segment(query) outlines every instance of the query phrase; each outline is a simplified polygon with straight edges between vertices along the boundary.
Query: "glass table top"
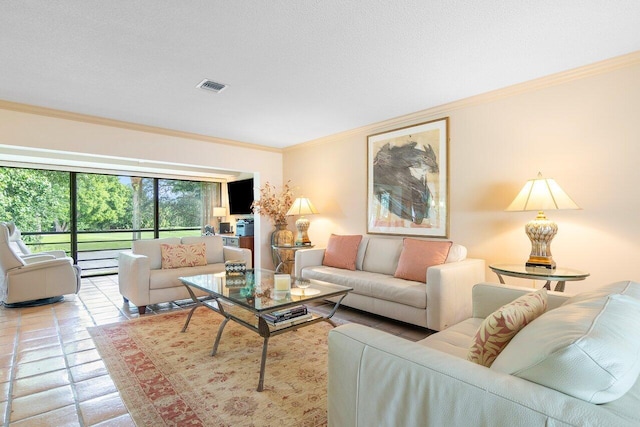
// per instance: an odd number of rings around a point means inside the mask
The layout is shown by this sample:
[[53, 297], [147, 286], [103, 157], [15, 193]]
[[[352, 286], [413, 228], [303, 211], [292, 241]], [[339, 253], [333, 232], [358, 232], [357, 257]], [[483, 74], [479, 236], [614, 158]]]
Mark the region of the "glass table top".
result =
[[493, 264], [489, 266], [492, 271], [501, 273], [506, 275], [527, 277], [525, 278], [536, 277], [543, 278], [549, 280], [572, 280], [583, 279], [590, 275], [589, 273], [578, 270], [558, 267], [554, 269], [550, 269], [543, 267], [530, 267], [523, 264]]
[[[249, 269], [244, 275], [234, 276], [227, 276], [225, 272], [192, 276], [180, 277], [181, 282], [204, 291], [210, 294], [259, 313], [265, 311], [272, 311], [277, 308], [284, 308], [301, 304], [307, 301], [326, 298], [344, 294], [353, 288], [321, 281], [295, 278], [291, 277], [291, 289], [287, 291], [274, 290], [274, 280], [275, 272], [261, 269]], [[304, 288], [299, 286], [309, 286]]]

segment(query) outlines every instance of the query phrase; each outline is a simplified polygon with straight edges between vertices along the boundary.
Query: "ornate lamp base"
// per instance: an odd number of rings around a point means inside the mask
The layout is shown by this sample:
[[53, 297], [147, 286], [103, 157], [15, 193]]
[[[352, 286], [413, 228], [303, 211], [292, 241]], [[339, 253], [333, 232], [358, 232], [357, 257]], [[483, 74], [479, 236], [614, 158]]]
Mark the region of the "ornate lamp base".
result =
[[542, 267], [552, 269], [556, 269], [556, 264], [552, 257], [550, 246], [551, 241], [557, 232], [558, 228], [556, 223], [547, 219], [543, 211], [539, 211], [537, 217], [525, 225], [525, 231], [532, 244], [532, 247], [529, 259], [525, 265], [529, 267]]
[[295, 245], [299, 246], [304, 245], [312, 245], [308, 235], [307, 231], [310, 225], [310, 221], [304, 217], [300, 217], [295, 223], [297, 231], [295, 241]]

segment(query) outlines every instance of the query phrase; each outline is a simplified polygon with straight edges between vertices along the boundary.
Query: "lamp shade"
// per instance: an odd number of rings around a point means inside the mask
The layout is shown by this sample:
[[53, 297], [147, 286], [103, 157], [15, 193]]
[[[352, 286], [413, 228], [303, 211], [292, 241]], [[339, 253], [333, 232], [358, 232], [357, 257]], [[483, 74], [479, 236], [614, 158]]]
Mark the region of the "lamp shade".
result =
[[214, 207], [213, 210], [213, 217], [225, 217], [226, 215], [226, 207]]
[[559, 186], [554, 179], [548, 178], [543, 178], [539, 172], [537, 178], [527, 181], [522, 189], [513, 201], [506, 209], [506, 211], [537, 211], [567, 209], [581, 209]]
[[288, 216], [295, 215], [303, 215], [314, 214], [318, 213], [318, 212], [309, 199], [304, 197], [296, 198], [294, 202], [288, 211], [286, 215]]

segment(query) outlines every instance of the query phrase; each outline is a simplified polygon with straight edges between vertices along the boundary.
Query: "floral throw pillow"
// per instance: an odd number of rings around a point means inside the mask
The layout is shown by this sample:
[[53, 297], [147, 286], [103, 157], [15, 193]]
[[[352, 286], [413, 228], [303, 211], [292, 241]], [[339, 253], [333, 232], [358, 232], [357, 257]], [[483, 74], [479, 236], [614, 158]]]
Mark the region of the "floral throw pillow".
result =
[[206, 243], [200, 243], [198, 244], [178, 244], [174, 245], [170, 244], [161, 244], [161, 265], [162, 269], [169, 269], [183, 267], [203, 266], [207, 264], [206, 257]]
[[487, 317], [480, 326], [470, 346], [467, 359], [483, 366], [490, 367], [496, 358], [516, 334], [529, 323], [546, 311], [547, 305], [547, 290], [543, 288], [535, 292], [529, 293], [500, 308]]

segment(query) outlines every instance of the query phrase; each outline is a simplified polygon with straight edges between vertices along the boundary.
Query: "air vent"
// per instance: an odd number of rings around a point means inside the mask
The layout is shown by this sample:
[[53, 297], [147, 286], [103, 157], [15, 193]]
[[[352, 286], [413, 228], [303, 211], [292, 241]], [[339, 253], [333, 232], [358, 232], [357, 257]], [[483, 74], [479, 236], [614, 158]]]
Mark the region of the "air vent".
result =
[[205, 79], [196, 86], [198, 88], [218, 93], [225, 89], [227, 85], [220, 83], [215, 82], [207, 79]]

